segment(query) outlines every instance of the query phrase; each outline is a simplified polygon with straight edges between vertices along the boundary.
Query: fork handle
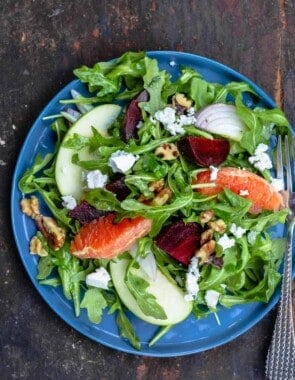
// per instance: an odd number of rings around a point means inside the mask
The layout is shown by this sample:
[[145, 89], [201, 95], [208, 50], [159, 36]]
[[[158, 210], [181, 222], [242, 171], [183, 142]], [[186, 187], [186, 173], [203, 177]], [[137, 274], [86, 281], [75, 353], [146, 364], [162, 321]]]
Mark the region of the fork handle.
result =
[[282, 283], [281, 297], [278, 312], [271, 344], [268, 352], [266, 364], [266, 376], [271, 380], [290, 380], [295, 379], [295, 347], [294, 328], [292, 310], [292, 259], [294, 222], [291, 222], [287, 235], [287, 246]]

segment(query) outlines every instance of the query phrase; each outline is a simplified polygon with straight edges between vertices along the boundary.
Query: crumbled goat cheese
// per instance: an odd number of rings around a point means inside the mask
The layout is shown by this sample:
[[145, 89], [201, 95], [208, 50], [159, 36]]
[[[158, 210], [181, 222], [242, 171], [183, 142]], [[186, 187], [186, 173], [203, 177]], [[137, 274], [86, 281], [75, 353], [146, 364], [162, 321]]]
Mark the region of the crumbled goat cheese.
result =
[[172, 67], [176, 66], [176, 62], [173, 60], [172, 59], [169, 63], [170, 66]]
[[61, 196], [62, 200], [62, 203], [63, 207], [67, 208], [69, 210], [73, 210], [77, 205], [76, 199], [72, 196], [71, 195]]
[[208, 307], [211, 308], [215, 309], [219, 299], [220, 293], [214, 290], [207, 290], [205, 294], [205, 301]]
[[90, 189], [103, 188], [106, 184], [108, 180], [108, 176], [103, 174], [100, 170], [94, 170], [87, 173], [86, 176], [87, 187]]
[[193, 114], [187, 115], [180, 115], [178, 118], [176, 115], [176, 110], [170, 107], [166, 107], [162, 110], [160, 110], [155, 113], [154, 118], [163, 124], [164, 129], [166, 129], [171, 135], [175, 135], [179, 134], [181, 135], [185, 133], [183, 126], [188, 125], [194, 124], [195, 120], [195, 118]]
[[108, 282], [109, 282], [111, 278], [108, 272], [104, 267], [100, 267], [95, 270], [95, 272], [91, 273], [86, 276], [86, 284], [89, 286], [91, 286], [103, 289], [108, 289]]
[[276, 191], [280, 192], [278, 191], [283, 191], [285, 187], [284, 186], [284, 180], [281, 178], [271, 178], [271, 184], [276, 190]]
[[198, 259], [195, 257], [193, 257], [190, 263], [188, 268], [188, 272], [186, 274], [186, 280], [185, 284], [186, 288], [185, 300], [189, 302], [195, 299], [198, 293], [199, 289], [198, 281], [200, 275], [198, 265]]
[[262, 171], [266, 169], [271, 169], [273, 166], [271, 160], [269, 156], [266, 152], [268, 148], [267, 145], [263, 144], [259, 144], [255, 150], [254, 155], [249, 157], [249, 162], [257, 169], [261, 171]]
[[190, 125], [195, 123], [195, 119], [194, 115], [180, 115], [179, 119], [177, 121], [179, 124], [184, 125]]
[[170, 107], [165, 107], [164, 109], [160, 110], [155, 113], [154, 118], [160, 122], [165, 125], [168, 124], [172, 124], [175, 122], [176, 116], [176, 111], [174, 108]]
[[231, 238], [229, 238], [227, 234], [224, 234], [217, 242], [222, 248], [224, 250], [233, 247], [235, 244], [235, 239]]
[[265, 144], [261, 143], [256, 147], [255, 151], [255, 155], [256, 155], [267, 152], [268, 148], [269, 147]]
[[247, 235], [247, 240], [250, 245], [254, 245], [254, 244], [256, 240], [257, 236], [260, 233], [257, 231], [250, 231]]
[[112, 169], [114, 173], [118, 172], [119, 173], [126, 173], [134, 164], [137, 160], [139, 156], [136, 156], [131, 153], [126, 153], [128, 152], [118, 150], [118, 151], [114, 152], [110, 157], [108, 164]]
[[243, 228], [239, 226], [238, 226], [234, 223], [233, 222], [230, 228], [230, 232], [237, 238], [241, 238], [245, 233], [246, 231], [247, 230]]
[[240, 190], [239, 195], [241, 196], [245, 196], [249, 195], [249, 191], [247, 190]]
[[194, 116], [195, 115], [195, 111], [194, 107], [190, 107], [187, 111], [187, 116]]
[[212, 165], [210, 166], [209, 167], [211, 173], [210, 174], [210, 180], [214, 181], [215, 180], [217, 179], [219, 169], [216, 167]]

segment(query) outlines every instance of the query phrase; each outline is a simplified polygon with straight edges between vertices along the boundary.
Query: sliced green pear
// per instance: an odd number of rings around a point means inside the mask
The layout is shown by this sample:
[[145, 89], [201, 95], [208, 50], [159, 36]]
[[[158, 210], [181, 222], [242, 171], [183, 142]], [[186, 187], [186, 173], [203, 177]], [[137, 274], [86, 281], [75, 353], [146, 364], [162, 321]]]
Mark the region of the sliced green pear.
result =
[[130, 311], [139, 318], [149, 323], [162, 326], [176, 324], [182, 321], [188, 317], [192, 310], [192, 302], [186, 301], [182, 290], [166, 278], [159, 269], [157, 269], [156, 278], [154, 281], [150, 279], [146, 273], [141, 268], [132, 268], [132, 273], [145, 280], [149, 285], [146, 290], [147, 292], [155, 297], [157, 302], [163, 309], [166, 315], [166, 319], [159, 319], [149, 315], [144, 314], [137, 302], [130, 292], [124, 280], [129, 260], [124, 258], [125, 259], [118, 259], [110, 263], [110, 270], [113, 284], [121, 300]]
[[95, 158], [95, 154], [89, 152], [88, 148], [83, 148], [78, 151], [64, 147], [63, 144], [75, 134], [87, 137], [92, 136], [92, 127], [96, 128], [104, 137], [108, 135], [107, 131], [110, 126], [118, 116], [121, 111], [121, 107], [114, 104], [105, 104], [94, 108], [80, 117], [71, 127], [65, 136], [57, 155], [55, 170], [55, 177], [59, 191], [63, 195], [72, 195], [76, 200], [80, 200], [83, 192], [82, 169], [78, 166], [72, 163], [72, 155], [79, 153], [79, 160], [90, 160]]

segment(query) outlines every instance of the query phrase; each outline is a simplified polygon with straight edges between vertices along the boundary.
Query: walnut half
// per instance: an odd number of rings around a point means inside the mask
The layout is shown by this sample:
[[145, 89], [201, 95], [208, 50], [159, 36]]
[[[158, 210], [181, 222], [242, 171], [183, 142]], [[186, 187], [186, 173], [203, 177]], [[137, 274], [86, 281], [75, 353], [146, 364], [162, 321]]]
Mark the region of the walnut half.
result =
[[155, 155], [163, 160], [165, 160], [167, 161], [176, 159], [179, 155], [179, 153], [178, 149], [176, 145], [172, 143], [163, 143], [157, 147], [155, 151]]
[[211, 255], [215, 252], [216, 244], [215, 240], [211, 239], [202, 245], [198, 251], [196, 252], [195, 256], [198, 258], [201, 265], [207, 263], [209, 263], [211, 260]]
[[[33, 219], [36, 223], [37, 228], [42, 234], [45, 238], [48, 243], [54, 250], [58, 250], [64, 245], [66, 234], [65, 229], [59, 226], [58, 225], [54, 218], [42, 215], [40, 212], [40, 208], [38, 198], [34, 196], [30, 198], [26, 198], [22, 199], [20, 203], [23, 214], [24, 213]], [[34, 239], [32, 245], [36, 251], [38, 242]]]

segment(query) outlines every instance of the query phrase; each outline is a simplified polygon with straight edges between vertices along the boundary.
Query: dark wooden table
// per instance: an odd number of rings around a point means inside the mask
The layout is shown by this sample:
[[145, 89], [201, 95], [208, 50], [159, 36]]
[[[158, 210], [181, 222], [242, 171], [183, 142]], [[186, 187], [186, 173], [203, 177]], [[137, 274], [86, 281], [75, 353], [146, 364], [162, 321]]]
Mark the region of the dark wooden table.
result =
[[295, 0], [187, 0], [179, 1], [157, 0], [86, 0], [82, 1], [42, 0], [2, 0], [0, 15], [0, 72], [1, 90], [0, 113], [1, 117], [0, 138], [0, 213], [0, 277], [1, 281], [0, 300], [1, 334], [0, 343], [0, 379], [159, 379], [163, 380], [182, 379], [264, 379], [264, 363], [272, 332], [276, 311], [272, 311], [260, 322], [246, 333], [228, 344], [205, 352], [184, 357], [170, 358], [155, 358], [130, 355], [107, 348], [90, 340], [73, 330], [58, 317], [40, 297], [30, 281], [22, 265], [14, 242], [10, 221], [10, 186], [16, 160], [25, 137], [37, 115], [55, 93], [73, 78], [72, 69], [83, 64], [91, 65], [98, 61], [113, 58], [128, 50], [175, 50], [189, 52], [209, 57], [228, 65], [246, 75], [264, 89], [282, 107], [293, 124], [295, 120], [294, 106], [295, 102]]

